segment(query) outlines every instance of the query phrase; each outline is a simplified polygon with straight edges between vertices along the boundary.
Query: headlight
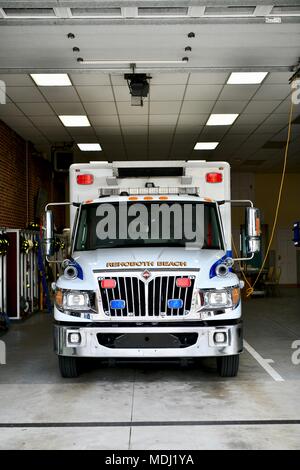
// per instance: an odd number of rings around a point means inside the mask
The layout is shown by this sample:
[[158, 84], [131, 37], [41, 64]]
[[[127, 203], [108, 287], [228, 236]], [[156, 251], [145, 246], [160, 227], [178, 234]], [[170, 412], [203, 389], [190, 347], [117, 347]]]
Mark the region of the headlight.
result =
[[196, 290], [193, 296], [192, 307], [196, 311], [212, 309], [232, 308], [236, 308], [240, 301], [240, 290], [239, 286], [231, 287], [218, 290], [216, 289], [202, 290], [200, 289]]
[[55, 303], [57, 308], [61, 311], [70, 311], [68, 310], [77, 311], [88, 311], [96, 309], [94, 303], [95, 296], [94, 292], [90, 291], [91, 292], [81, 291], [74, 291], [63, 289], [57, 288], [55, 294]]
[[224, 290], [225, 291], [210, 291], [206, 292], [204, 296], [205, 304], [214, 308], [225, 307], [230, 307], [231, 305], [231, 300], [228, 291]]

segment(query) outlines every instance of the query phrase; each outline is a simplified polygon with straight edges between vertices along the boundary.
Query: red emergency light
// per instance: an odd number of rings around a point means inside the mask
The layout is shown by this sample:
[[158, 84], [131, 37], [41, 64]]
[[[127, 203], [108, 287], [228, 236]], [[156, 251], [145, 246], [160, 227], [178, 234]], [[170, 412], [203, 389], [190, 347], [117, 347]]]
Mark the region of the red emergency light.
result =
[[178, 287], [183, 288], [187, 288], [191, 286], [191, 279], [189, 278], [178, 278], [176, 281], [177, 288]]
[[211, 172], [206, 174], [206, 182], [209, 183], [221, 183], [223, 181], [223, 177], [222, 173], [215, 172]]
[[116, 287], [116, 280], [112, 279], [105, 279], [101, 281], [101, 287], [105, 289], [112, 289]]
[[94, 180], [94, 176], [91, 174], [79, 174], [81, 175], [77, 175], [77, 184], [82, 185], [88, 185], [93, 184]]

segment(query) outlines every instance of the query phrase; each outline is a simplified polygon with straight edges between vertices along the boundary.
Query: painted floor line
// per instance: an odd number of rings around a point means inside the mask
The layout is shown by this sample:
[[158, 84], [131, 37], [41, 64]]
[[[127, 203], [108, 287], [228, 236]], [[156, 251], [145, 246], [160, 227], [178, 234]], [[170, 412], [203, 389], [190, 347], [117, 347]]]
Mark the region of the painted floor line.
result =
[[96, 422], [42, 422], [4, 423], [0, 423], [0, 428], [59, 428], [102, 427], [106, 428], [113, 427], [159, 427], [170, 426], [174, 427], [187, 426], [242, 426], [287, 425], [300, 425], [300, 419], [267, 419], [265, 420], [213, 420], [191, 421], [146, 421]]
[[270, 361], [269, 359], [265, 359], [248, 343], [245, 339], [244, 341], [244, 347], [261, 366], [273, 379], [274, 381], [281, 382], [285, 381], [281, 375], [270, 365]]

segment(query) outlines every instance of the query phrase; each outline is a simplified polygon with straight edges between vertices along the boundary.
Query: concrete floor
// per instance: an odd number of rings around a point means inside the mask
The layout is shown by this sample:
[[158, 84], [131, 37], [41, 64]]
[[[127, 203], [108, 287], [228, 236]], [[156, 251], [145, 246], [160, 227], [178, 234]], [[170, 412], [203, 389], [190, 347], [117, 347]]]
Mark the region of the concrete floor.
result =
[[293, 449], [300, 449], [300, 365], [293, 365], [291, 344], [295, 340], [300, 340], [300, 289], [281, 289], [281, 296], [276, 298], [253, 299], [244, 303], [245, 338], [249, 346], [242, 356], [239, 375], [233, 379], [222, 379], [217, 376], [214, 361], [209, 360], [184, 366], [177, 364], [110, 364], [94, 363], [79, 379], [65, 380], [59, 376], [56, 356], [52, 353], [51, 318], [48, 314], [37, 314], [22, 323], [13, 325], [8, 333], [3, 336], [7, 349], [7, 365], [0, 365], [0, 449]]

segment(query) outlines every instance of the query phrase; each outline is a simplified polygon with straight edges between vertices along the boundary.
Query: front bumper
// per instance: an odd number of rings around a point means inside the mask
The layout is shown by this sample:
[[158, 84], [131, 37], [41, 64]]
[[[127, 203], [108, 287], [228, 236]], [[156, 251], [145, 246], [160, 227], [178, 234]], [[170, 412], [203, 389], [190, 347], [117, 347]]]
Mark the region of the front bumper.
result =
[[[130, 358], [150, 358], [205, 357], [232, 355], [242, 353], [243, 345], [242, 322], [231, 325], [221, 326], [205, 326], [157, 327], [113, 327], [85, 326], [81, 327], [77, 324], [68, 326], [58, 324], [54, 325], [54, 344], [55, 352], [59, 355], [66, 356], [107, 358], [111, 357]], [[162, 346], [153, 348], [145, 347], [109, 347], [105, 346], [99, 342], [99, 336], [116, 334], [131, 338], [138, 334], [140, 339], [144, 334], [146, 339], [147, 335], [170, 335], [196, 333], [194, 344], [184, 347], [166, 347]], [[215, 333], [225, 332], [226, 338], [226, 342], [218, 345], [215, 341]], [[80, 343], [74, 345], [70, 341], [70, 335], [73, 333], [80, 333]], [[162, 342], [164, 338], [161, 336]]]

